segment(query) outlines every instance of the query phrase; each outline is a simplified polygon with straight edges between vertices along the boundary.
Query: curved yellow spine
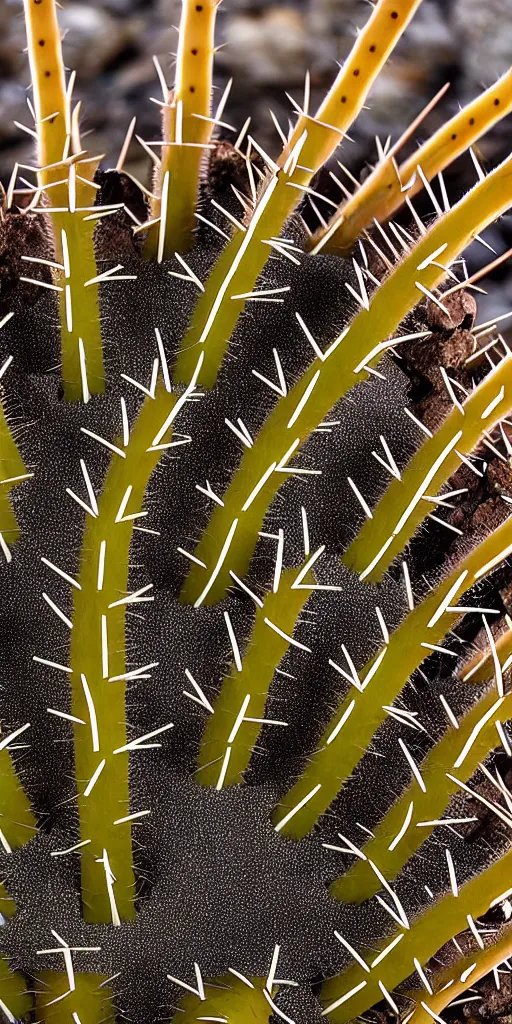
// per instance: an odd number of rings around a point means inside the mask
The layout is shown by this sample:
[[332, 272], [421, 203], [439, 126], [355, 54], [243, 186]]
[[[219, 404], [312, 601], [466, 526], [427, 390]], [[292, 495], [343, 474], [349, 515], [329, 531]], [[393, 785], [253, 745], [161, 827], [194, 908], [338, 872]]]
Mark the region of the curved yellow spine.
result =
[[[349, 870], [331, 885], [331, 894], [342, 902], [359, 903], [378, 892], [381, 884], [370, 866], [368, 859], [376, 863], [389, 882], [394, 878], [436, 827], [428, 822], [439, 820], [445, 812], [451, 798], [459, 788], [446, 774], [453, 772], [462, 782], [466, 782], [500, 741], [495, 727], [500, 718], [506, 720], [512, 716], [512, 693], [501, 701], [494, 687], [461, 719], [457, 729], [448, 726], [448, 730], [419, 766], [424, 788], [414, 779], [375, 828], [373, 838], [362, 848], [367, 860], [357, 860]], [[407, 826], [399, 841], [394, 845], [406, 821]]]
[[373, 518], [366, 520], [358, 534], [343, 556], [343, 563], [370, 581], [380, 580], [395, 557], [404, 549], [418, 527], [429, 514], [429, 503], [423, 500], [423, 494], [437, 495], [461, 463], [460, 454], [469, 455], [479, 443], [484, 431], [492, 430], [497, 422], [507, 415], [512, 407], [512, 362], [508, 356], [483, 381], [460, 407], [455, 406], [435, 434], [420, 447], [401, 474], [401, 479], [392, 481], [373, 511]]
[[452, 570], [442, 583], [407, 615], [377, 656], [364, 667], [360, 674], [362, 689], [351, 688], [325, 730], [299, 779], [283, 797], [273, 816], [275, 828], [297, 839], [307, 834], [329, 807], [367, 750], [377, 730], [387, 718], [386, 708], [394, 702], [413, 673], [431, 652], [432, 646], [438, 645], [460, 617], [456, 603], [459, 597], [508, 555], [512, 542], [512, 516]]
[[492, 935], [492, 944], [481, 950], [477, 950], [459, 959], [454, 964], [434, 976], [435, 990], [432, 995], [423, 992], [423, 998], [418, 998], [418, 991], [414, 992], [414, 996], [418, 1002], [416, 1009], [408, 1019], [408, 1024], [431, 1024], [435, 1014], [439, 1016], [446, 1007], [493, 970], [497, 968], [512, 955], [512, 925], [503, 927], [498, 938]]
[[191, 379], [198, 356], [198, 346], [205, 346], [205, 356], [198, 383], [207, 387], [213, 387], [237, 320], [247, 303], [243, 296], [252, 291], [269, 255], [269, 247], [264, 241], [278, 234], [309, 186], [314, 175], [334, 151], [362, 107], [374, 81], [422, 0], [379, 0], [369, 20], [360, 33], [352, 51], [314, 118], [302, 112], [288, 143], [263, 188], [251, 217], [241, 230], [236, 230], [231, 242], [226, 245], [200, 297], [192, 318], [190, 327], [183, 339], [175, 373], [177, 381], [187, 382]]
[[350, 250], [364, 230], [372, 225], [374, 218], [382, 223], [390, 218], [403, 204], [407, 197], [411, 198], [423, 188], [423, 181], [418, 171], [418, 166], [428, 181], [432, 180], [512, 110], [512, 68], [499, 80], [445, 123], [403, 163], [398, 168], [394, 159], [401, 140], [387, 155], [382, 158], [364, 182], [329, 221], [326, 227], [315, 233], [311, 247], [313, 252], [346, 252]]
[[193, 0], [182, 0], [182, 15], [180, 23], [175, 85], [165, 98], [163, 113], [163, 140], [161, 164], [158, 170], [158, 186], [159, 198], [153, 201], [152, 216], [159, 221], [149, 229], [145, 254], [160, 259], [170, 259], [174, 252], [188, 249], [192, 242], [192, 233], [196, 224], [195, 213], [199, 191], [201, 165], [205, 162], [212, 133], [211, 107], [215, 20], [219, 0], [202, 0], [201, 4]]
[[[222, 598], [230, 581], [229, 569], [243, 577], [250, 563], [257, 537], [270, 504], [282, 482], [282, 472], [299, 450], [302, 443], [321, 422], [338, 400], [367, 375], [366, 364], [376, 364], [397, 327], [419, 300], [418, 284], [429, 291], [444, 279], [447, 267], [478, 232], [512, 204], [512, 158], [508, 158], [434, 225], [374, 293], [367, 309], [362, 310], [322, 358], [318, 357], [268, 416], [252, 448], [246, 450], [223, 498], [223, 507], [216, 506], [209, 525], [195, 552], [206, 568], [193, 564], [183, 586], [183, 601], [198, 603], [214, 603]], [[372, 518], [363, 529], [367, 536], [376, 520]], [[435, 253], [442, 251], [443, 264], [435, 259]], [[471, 421], [466, 429], [471, 433], [475, 425]], [[497, 372], [509, 373], [507, 364]], [[487, 421], [482, 420], [479, 427], [484, 429]], [[360, 557], [368, 553], [363, 546]]]
[[[62, 358], [62, 374], [65, 396], [72, 401], [86, 397], [87, 392], [98, 393], [104, 390], [104, 372], [99, 310], [99, 293], [97, 284], [89, 284], [97, 275], [93, 241], [94, 221], [83, 220], [94, 203], [95, 190], [91, 182], [93, 167], [87, 162], [82, 165], [74, 151], [73, 140], [78, 141], [78, 129], [71, 112], [71, 100], [66, 88], [56, 4], [55, 0], [24, 0], [29, 59], [32, 77], [38, 148], [38, 184], [45, 192], [49, 205], [48, 211], [53, 225], [55, 249], [62, 268], [55, 273], [55, 283], [59, 291]], [[80, 359], [80, 339], [83, 345], [87, 379], [85, 387]]]

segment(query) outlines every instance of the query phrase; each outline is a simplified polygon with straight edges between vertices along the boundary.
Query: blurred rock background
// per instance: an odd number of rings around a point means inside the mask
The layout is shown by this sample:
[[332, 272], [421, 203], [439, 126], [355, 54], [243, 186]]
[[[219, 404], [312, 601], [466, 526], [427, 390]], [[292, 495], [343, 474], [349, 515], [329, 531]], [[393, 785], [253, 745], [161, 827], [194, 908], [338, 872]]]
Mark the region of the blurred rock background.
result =
[[[273, 154], [280, 144], [268, 111], [271, 107], [285, 131], [291, 108], [284, 91], [301, 103], [306, 68], [311, 72], [313, 110], [336, 73], [336, 61], [344, 59], [359, 27], [370, 14], [367, 0], [225, 0], [219, 9], [216, 72], [218, 96], [231, 76], [235, 80], [224, 118], [239, 128], [249, 114], [252, 118], [251, 132]], [[452, 86], [416, 138], [435, 128], [512, 64], [512, 0], [425, 0], [374, 90], [368, 110], [364, 111], [343, 150], [343, 162], [358, 176], [375, 157], [375, 135], [396, 137], [447, 80]], [[114, 164], [131, 117], [137, 116], [137, 133], [147, 141], [158, 138], [159, 110], [149, 97], [160, 95], [152, 57], [158, 55], [170, 83], [181, 7], [181, 0], [63, 0], [60, 14], [66, 64], [78, 71], [74, 97], [83, 100], [82, 132], [94, 132], [94, 151], [106, 153], [105, 166]], [[7, 181], [14, 161], [29, 162], [33, 159], [33, 139], [15, 126], [14, 121], [31, 124], [27, 103], [28, 67], [21, 0], [0, 0], [0, 179]], [[489, 283], [489, 296], [481, 300], [482, 313], [492, 315], [512, 308], [512, 262], [508, 262]], [[512, 149], [512, 118], [505, 119], [477, 148], [484, 167], [490, 167]], [[446, 177], [451, 196], [456, 197], [476, 179], [470, 156], [461, 158]], [[512, 219], [507, 217], [485, 235], [499, 253], [512, 245]], [[139, 145], [132, 145], [126, 167], [141, 180], [148, 181], [148, 161]], [[469, 264], [472, 271], [492, 256], [478, 243], [471, 248]]]

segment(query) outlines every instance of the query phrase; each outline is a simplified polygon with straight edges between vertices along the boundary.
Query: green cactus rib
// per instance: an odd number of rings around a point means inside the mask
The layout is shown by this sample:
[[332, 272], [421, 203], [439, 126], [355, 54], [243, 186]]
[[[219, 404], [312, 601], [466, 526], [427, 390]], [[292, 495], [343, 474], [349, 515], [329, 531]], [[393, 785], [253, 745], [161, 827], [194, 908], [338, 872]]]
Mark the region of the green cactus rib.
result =
[[[119, 918], [128, 919], [135, 916], [130, 822], [114, 823], [129, 814], [127, 731], [125, 708], [126, 669], [125, 654], [125, 618], [130, 544], [135, 520], [140, 514], [146, 487], [163, 451], [170, 443], [166, 427], [164, 441], [156, 439], [157, 432], [167, 423], [175, 404], [175, 397], [159, 385], [154, 397], [145, 400], [132, 430], [128, 445], [114, 454], [98, 504], [98, 514], [87, 516], [78, 581], [81, 589], [74, 590], [70, 659], [73, 714], [88, 725], [77, 724], [74, 729], [76, 775], [80, 791], [78, 797], [81, 842], [89, 841], [81, 850], [82, 892], [86, 919], [94, 923], [111, 921], [113, 917], [110, 887], [106, 884], [109, 867], [115, 877], [114, 894]], [[91, 788], [91, 782], [99, 770], [99, 775]]]
[[[401, 625], [392, 633], [389, 642], [360, 674], [362, 690], [351, 690], [330, 722], [299, 780], [283, 798], [274, 814], [274, 824], [285, 834], [298, 839], [307, 834], [330, 805], [370, 745], [374, 735], [387, 716], [385, 708], [393, 703], [412, 674], [429, 654], [428, 644], [437, 645], [460, 617], [460, 613], [450, 610], [457, 598], [512, 551], [512, 517], [509, 517], [497, 530], [462, 560], [427, 598], [405, 617]], [[351, 724], [348, 730], [343, 728], [347, 721]]]
[[[29, 840], [36, 830], [36, 822], [27, 797], [17, 777], [7, 746], [9, 736], [0, 739], [0, 832], [3, 849], [11, 849], [21, 846]], [[4, 551], [2, 557], [11, 558], [8, 543], [13, 544], [19, 535], [19, 529], [10, 502], [9, 495], [12, 488], [19, 482], [29, 477], [11, 432], [3, 409], [0, 404], [0, 472], [2, 476], [0, 494], [0, 537], [2, 538]], [[12, 916], [15, 910], [15, 904], [6, 891], [4, 885], [0, 882], [0, 911], [5, 917]]]
[[254, 624], [244, 657], [225, 680], [214, 706], [214, 712], [208, 719], [200, 747], [198, 780], [205, 785], [229, 785], [243, 782], [243, 774], [248, 765], [262, 727], [269, 688], [275, 672], [291, 643], [298, 643], [291, 637], [298, 618], [311, 591], [304, 585], [292, 586], [303, 574], [294, 569], [282, 573], [277, 591], [269, 593], [257, 609]]
[[8, 918], [12, 917], [16, 911], [16, 904], [8, 892], [3, 882], [0, 882], [0, 913], [3, 917]]
[[373, 516], [364, 523], [358, 535], [343, 556], [343, 563], [370, 581], [380, 580], [393, 560], [405, 547], [417, 528], [430, 512], [426, 501], [421, 500], [424, 494], [437, 495], [462, 461], [458, 453], [468, 455], [476, 448], [484, 430], [489, 431], [510, 412], [512, 405], [512, 364], [508, 355], [473, 392], [463, 405], [454, 407], [438, 431], [421, 446], [408, 464], [400, 479], [393, 479], [373, 512]]
[[[55, 273], [55, 283], [59, 290], [59, 299], [61, 338], [62, 377], [65, 397], [70, 401], [87, 400], [88, 394], [98, 394], [104, 391], [105, 381], [99, 307], [99, 284], [93, 283], [98, 275], [93, 246], [94, 220], [87, 222], [85, 218], [92, 202], [87, 207], [82, 199], [83, 207], [72, 213], [60, 212], [51, 213], [56, 240], [61, 240], [57, 247], [57, 255], [61, 258], [64, 269]], [[62, 241], [65, 236], [68, 248]], [[81, 358], [81, 344], [83, 353]]]
[[[25, 844], [36, 831], [36, 822], [27, 797], [16, 774], [8, 749], [9, 735], [0, 740], [0, 835], [2, 847], [7, 851]], [[19, 530], [9, 499], [10, 492], [15, 485], [29, 477], [9, 427], [2, 405], [0, 403], [0, 471], [2, 478], [0, 482], [0, 535], [3, 551], [2, 557], [10, 559], [9, 545], [13, 544], [19, 535]], [[15, 910], [15, 904], [6, 891], [4, 885], [0, 881], [0, 912], [7, 917], [12, 916]]]
[[[102, 1024], [115, 1019], [115, 1012], [112, 1003], [112, 993], [105, 983], [109, 980], [101, 975], [90, 973], [75, 973], [72, 965], [73, 947], [67, 955], [71, 962], [71, 971], [68, 964], [66, 973], [42, 972], [37, 978], [37, 989], [35, 995], [35, 1020], [40, 1021], [51, 1020], [52, 1024], [68, 1024], [72, 1021], [90, 1024]], [[62, 954], [70, 948], [63, 943], [60, 946]], [[52, 948], [59, 954], [59, 943]]]
[[[506, 925], [497, 939], [494, 934], [492, 945], [459, 959], [447, 969], [435, 975], [435, 992], [421, 999], [410, 1019], [407, 1024], [430, 1024], [434, 1014], [440, 1015], [447, 1005], [460, 996], [482, 978], [496, 968], [512, 955], [512, 925]], [[418, 999], [418, 992], [413, 992], [410, 997]]]
[[247, 978], [243, 982], [233, 975], [204, 984], [203, 999], [200, 994], [187, 993], [173, 1019], [174, 1024], [195, 1024], [199, 1020], [219, 1021], [225, 1024], [267, 1024], [272, 1011], [272, 1003], [268, 1000], [273, 998], [265, 987], [265, 979]]
[[[403, 937], [376, 967], [367, 971], [357, 964], [347, 970], [341, 975], [326, 982], [322, 988], [321, 1000], [325, 1007], [323, 1012], [333, 1024], [344, 1024], [357, 1018], [381, 999], [383, 994], [379, 981], [390, 993], [415, 970], [414, 958], [423, 966], [447, 942], [468, 927], [468, 914], [475, 920], [486, 912], [491, 904], [503, 891], [504, 879], [510, 878], [512, 867], [512, 850], [509, 851], [478, 876], [461, 886], [456, 897], [451, 891], [411, 922], [409, 927], [397, 932], [396, 936], [401, 933]], [[386, 948], [389, 943], [389, 937], [378, 946], [377, 951]]]
[[314, 253], [349, 251], [366, 228], [370, 227], [375, 219], [382, 223], [389, 219], [405, 202], [406, 196], [410, 199], [423, 188], [423, 180], [418, 171], [419, 166], [424, 176], [429, 182], [512, 110], [512, 70], [508, 70], [502, 78], [442, 125], [435, 134], [422, 145], [400, 166], [396, 166], [395, 156], [410, 134], [408, 129], [405, 134], [380, 161], [352, 197], [344, 202], [325, 227], [314, 233], [310, 246]]
[[[174, 378], [188, 385], [183, 395], [172, 394], [166, 367], [162, 384], [155, 380], [131, 423], [123, 406], [123, 437], [107, 440], [82, 427], [89, 440], [114, 451], [98, 497], [81, 462], [88, 498], [77, 580], [64, 574], [73, 588], [70, 618], [53, 606], [70, 631], [68, 667], [49, 662], [69, 675], [71, 707], [56, 714], [72, 720], [79, 831], [74, 848], [80, 854], [83, 915], [88, 925], [112, 925], [112, 950], [93, 946], [98, 928], [86, 928], [92, 946], [68, 946], [81, 927], [73, 900], [58, 911], [65, 937], [48, 927], [47, 903], [31, 918], [30, 877], [58, 881], [38, 843], [23, 868], [28, 901], [16, 925], [4, 929], [12, 965], [32, 978], [34, 955], [45, 968], [30, 985], [0, 957], [0, 1018], [68, 1024], [102, 1024], [120, 1017], [151, 1018], [159, 1008], [174, 939], [162, 935], [161, 918], [176, 889], [183, 890], [184, 874], [159, 872], [164, 847], [151, 845], [146, 862], [154, 878], [145, 908], [157, 907], [155, 931], [147, 911], [133, 927], [138, 909], [131, 821], [141, 813], [137, 793], [150, 792], [133, 762], [173, 724], [156, 720], [149, 735], [134, 737], [127, 716], [127, 689], [154, 667], [132, 667], [127, 612], [133, 603], [152, 601], [150, 581], [132, 594], [133, 538], [159, 458], [180, 441], [171, 439], [176, 415], [197, 386], [214, 387], [239, 318], [265, 285], [265, 267], [275, 240], [363, 106], [373, 82], [422, 0], [376, 0], [371, 16], [315, 118], [302, 110], [277, 163], [272, 162], [251, 210], [235, 230], [208, 277], [179, 350]], [[235, 657], [212, 708], [202, 693], [208, 716], [199, 749], [197, 780], [218, 789], [242, 784], [262, 728], [287, 725], [264, 717], [274, 676], [291, 646], [311, 654], [295, 635], [315, 582], [308, 573], [323, 547], [293, 570], [281, 571], [284, 531], [280, 529], [273, 589], [259, 598], [244, 581], [269, 510], [287, 474], [308, 473], [295, 463], [306, 441], [338, 402], [367, 377], [386, 349], [407, 341], [403, 319], [444, 280], [450, 266], [472, 238], [511, 206], [512, 155], [432, 226], [388, 276], [348, 327], [316, 359], [275, 405], [251, 447], [245, 450], [222, 499], [217, 499], [208, 528], [196, 547], [180, 599], [197, 607], [222, 601], [234, 581], [255, 600], [254, 620], [246, 626], [240, 652], [227, 609], [224, 616]], [[489, 682], [455, 727], [451, 711], [446, 732], [417, 767], [400, 739], [413, 775], [364, 848], [361, 860], [331, 886], [330, 895], [347, 903], [360, 903], [378, 895], [377, 874], [395, 908], [387, 936], [381, 922], [369, 938], [375, 904], [349, 911], [368, 943], [341, 974], [321, 985], [322, 1014], [335, 1024], [358, 1020], [401, 985], [415, 1024], [430, 1024], [453, 998], [512, 953], [512, 923], [480, 942], [474, 920], [504, 900], [512, 866], [512, 844], [501, 839], [498, 859], [459, 887], [449, 852], [445, 887], [428, 908], [418, 899], [410, 922], [390, 884], [438, 825], [452, 798], [493, 750], [501, 720], [512, 716], [512, 691], [503, 671], [512, 643], [507, 633], [476, 665], [463, 666], [461, 683]], [[65, 399], [84, 402], [106, 389], [98, 293], [123, 267], [98, 272], [94, 249], [95, 223], [109, 208], [94, 210], [96, 160], [82, 150], [76, 109], [65, 81], [55, 0], [24, 0], [38, 137], [37, 185], [32, 206], [52, 225], [55, 248], [52, 285], [58, 297]], [[416, 608], [408, 585], [410, 611], [389, 638], [381, 616], [384, 639], [341, 702], [303, 771], [271, 815], [275, 831], [292, 840], [310, 833], [360, 763], [412, 675], [465, 613], [458, 599], [512, 555], [512, 516], [456, 564]], [[192, 246], [202, 168], [215, 122], [210, 115], [216, 0], [183, 0], [175, 88], [169, 91], [156, 61], [164, 93], [162, 152], [157, 164], [151, 218], [137, 229], [146, 232], [145, 257], [160, 262]], [[362, 580], [378, 578], [423, 521], [424, 496], [438, 493], [464, 457], [512, 408], [508, 356], [447, 418], [436, 437], [425, 442], [379, 503], [344, 559]], [[429, 179], [512, 108], [511, 72], [448, 123], [397, 171], [388, 153], [331, 227], [313, 237], [314, 250], [346, 247], [373, 217], [388, 218], [403, 200], [400, 180], [421, 168]], [[268, 977], [245, 977], [233, 968], [229, 942], [216, 946], [215, 961], [229, 973], [217, 978], [195, 964], [195, 987], [168, 974], [169, 994], [179, 992], [174, 1024], [207, 1020], [227, 1024], [268, 1024], [269, 1019], [294, 1023], [274, 1002], [281, 986], [295, 985], [299, 1014], [318, 1002], [312, 947], [299, 971], [300, 983], [275, 981], [279, 946], [275, 947]], [[29, 841], [37, 825], [9, 752], [28, 724], [10, 736], [0, 737], [0, 849], [6, 852]], [[28, 477], [0, 404], [0, 560], [19, 533], [9, 498], [11, 486]], [[206, 868], [202, 903], [215, 912], [222, 849], [214, 853]], [[473, 948], [470, 925], [476, 951], [436, 973], [443, 945], [464, 932], [464, 950]], [[241, 958], [262, 975], [261, 943], [250, 943], [248, 927]], [[17, 909], [4, 883], [0, 880], [0, 911], [10, 917]], [[402, 985], [415, 971], [426, 992], [424, 999]], [[50, 931], [56, 948], [40, 950], [33, 936]], [[80, 969], [112, 967], [113, 975], [75, 972], [73, 960], [80, 956]], [[189, 918], [175, 954], [187, 958]], [[208, 939], [193, 955], [208, 964]], [[268, 891], [263, 914], [277, 918]], [[219, 821], [230, 830], [228, 800]], [[488, 803], [511, 828], [511, 815]], [[418, 177], [407, 195], [422, 187]], [[323, 712], [331, 716], [337, 697]]]
[[[37, 829], [35, 818], [32, 812], [29, 801], [21, 785], [15, 770], [7, 747], [2, 746], [11, 737], [7, 736], [0, 743], [0, 798], [0, 833], [2, 847], [14, 849], [24, 845], [32, 836]], [[18, 730], [10, 736], [16, 737], [22, 730]]]
[[268, 417], [252, 447], [246, 450], [223, 500], [224, 504], [215, 508], [208, 528], [196, 548], [196, 555], [208, 568], [193, 564], [183, 587], [182, 597], [185, 602], [213, 604], [222, 598], [230, 582], [229, 569], [243, 577], [248, 569], [258, 534], [270, 504], [279, 488], [283, 472], [290, 459], [337, 402], [359, 381], [366, 378], [365, 364], [376, 365], [393, 332], [418, 301], [417, 282], [431, 291], [447, 273], [435, 258], [442, 251], [446, 265], [454, 260], [477, 232], [490, 223], [511, 204], [512, 158], [509, 157], [432, 226], [411, 252], [389, 275], [373, 296], [368, 310], [362, 310], [355, 318], [347, 331], [337, 339], [321, 360], [319, 356]]
[[[467, 782], [499, 741], [494, 727], [501, 717], [507, 719], [512, 717], [512, 693], [501, 699], [493, 687], [460, 721], [458, 729], [451, 728], [434, 747], [419, 766], [425, 789], [414, 779], [374, 830], [374, 837], [362, 849], [367, 860], [358, 860], [345, 874], [331, 885], [331, 895], [344, 902], [361, 903], [379, 891], [380, 884], [368, 860], [374, 862], [389, 882], [395, 878], [409, 859], [433, 831], [436, 825], [424, 823], [436, 821], [444, 814], [451, 798], [460, 788], [446, 773], [454, 772], [459, 780]], [[392, 842], [399, 834], [407, 820], [409, 826], [396, 846]]]
[[192, 243], [199, 189], [200, 168], [210, 143], [213, 127], [210, 107], [211, 103], [215, 24], [218, 0], [205, 0], [199, 5], [193, 0], [185, 0], [182, 9], [176, 65], [176, 78], [172, 93], [164, 89], [162, 157], [157, 172], [157, 184], [158, 198], [152, 202], [152, 217], [156, 220], [148, 230], [144, 252], [148, 258], [170, 259], [176, 250], [181, 251], [188, 249]]
[[205, 387], [213, 387], [236, 323], [245, 306], [245, 296], [252, 291], [271, 252], [267, 240], [278, 234], [307, 189], [314, 175], [329, 158], [363, 106], [371, 86], [422, 0], [379, 0], [370, 19], [360, 33], [354, 47], [339, 73], [331, 89], [314, 118], [302, 113], [277, 165], [273, 167], [273, 175], [268, 178], [250, 219], [226, 246], [196, 306], [189, 329], [183, 339], [175, 373], [176, 380], [186, 383], [190, 380], [197, 360], [197, 346], [204, 345], [205, 357], [198, 382]]
[[[474, 684], [485, 682], [493, 676], [495, 670], [494, 665], [494, 652], [490, 647], [476, 655], [469, 661], [464, 663], [459, 672], [459, 676], [464, 682], [468, 681]], [[496, 655], [504, 671], [510, 668], [509, 660], [512, 653], [512, 630], [508, 619], [508, 629], [497, 638], [495, 642]]]
[[27, 991], [26, 984], [22, 976], [11, 971], [6, 960], [0, 958], [0, 1010], [4, 1013], [8, 1020], [20, 1019], [27, 1019], [33, 1008], [33, 998]]
[[0, 534], [6, 543], [13, 544], [19, 535], [19, 530], [10, 501], [10, 492], [17, 484], [27, 479], [31, 475], [27, 471], [8, 424], [2, 404], [0, 405]]
[[[38, 187], [45, 192], [49, 205], [45, 209], [52, 222], [58, 267], [55, 272], [54, 287], [58, 290], [62, 354], [62, 374], [65, 396], [69, 401], [85, 398], [88, 392], [98, 393], [104, 390], [104, 372], [100, 323], [98, 286], [94, 282], [97, 275], [93, 239], [95, 220], [84, 220], [94, 203], [95, 191], [91, 178], [97, 161], [88, 159], [81, 150], [77, 120], [71, 113], [71, 97], [67, 94], [55, 0], [24, 0], [29, 57], [32, 79], [38, 146]], [[81, 363], [80, 342], [84, 348]]]

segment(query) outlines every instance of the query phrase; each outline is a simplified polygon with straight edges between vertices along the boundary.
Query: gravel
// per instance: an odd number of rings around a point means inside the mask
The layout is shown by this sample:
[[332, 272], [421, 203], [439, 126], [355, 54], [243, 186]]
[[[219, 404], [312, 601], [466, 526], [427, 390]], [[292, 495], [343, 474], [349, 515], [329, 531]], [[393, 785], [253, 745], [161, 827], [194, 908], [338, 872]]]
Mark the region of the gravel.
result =
[[[224, 118], [238, 129], [251, 114], [251, 133], [273, 154], [279, 149], [279, 139], [269, 113], [271, 108], [285, 131], [292, 108], [285, 91], [301, 104], [306, 69], [311, 70], [312, 108], [318, 103], [336, 72], [336, 61], [343, 60], [368, 12], [366, 0], [317, 0], [274, 3], [270, 0], [224, 0], [218, 15], [218, 43], [223, 45], [216, 57], [216, 84], [218, 97], [230, 77], [235, 80]], [[375, 157], [375, 134], [395, 139], [443, 83], [450, 81], [450, 89], [424, 126], [431, 131], [512, 64], [512, 0], [425, 0], [371, 94], [371, 100], [343, 148], [343, 162], [358, 177]], [[160, 96], [152, 56], [157, 54], [170, 82], [181, 7], [180, 0], [66, 0], [60, 12], [66, 65], [77, 70], [74, 96], [82, 101], [82, 132], [94, 131], [94, 150], [105, 154], [105, 166], [113, 166], [132, 116], [137, 116], [137, 134], [149, 141], [159, 137], [159, 108], [150, 98]], [[0, 0], [0, 179], [7, 181], [14, 161], [32, 162], [34, 154], [32, 137], [15, 126], [14, 120], [30, 126], [31, 116], [27, 106], [28, 71], [21, 0]], [[510, 151], [511, 119], [506, 117], [478, 146], [479, 159], [489, 168]], [[508, 309], [512, 300], [512, 273], [507, 266], [489, 282], [489, 297], [482, 296], [481, 308], [491, 315]], [[459, 159], [446, 177], [451, 198], [457, 196], [475, 181], [475, 170], [468, 155]], [[499, 252], [512, 245], [512, 220], [506, 217], [486, 235]], [[148, 161], [136, 143], [130, 149], [127, 167], [142, 180], [149, 182]], [[471, 271], [491, 259], [491, 254], [477, 243], [468, 254]]]

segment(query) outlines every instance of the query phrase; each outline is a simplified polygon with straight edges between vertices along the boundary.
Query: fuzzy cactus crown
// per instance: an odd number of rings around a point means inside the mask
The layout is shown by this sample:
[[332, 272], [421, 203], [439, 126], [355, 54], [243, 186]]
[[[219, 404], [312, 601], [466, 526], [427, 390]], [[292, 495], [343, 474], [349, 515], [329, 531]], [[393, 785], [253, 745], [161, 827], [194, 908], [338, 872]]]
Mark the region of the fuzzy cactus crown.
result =
[[[476, 325], [475, 281], [465, 273], [464, 248], [512, 205], [512, 158], [479, 177], [473, 189], [450, 207], [441, 172], [512, 109], [512, 72], [507, 73], [402, 160], [400, 151], [438, 96], [403, 137], [384, 148], [363, 183], [338, 181], [343, 200], [324, 199], [321, 171], [337, 156], [382, 67], [422, 0], [378, 0], [317, 113], [309, 110], [309, 81], [275, 161], [245, 127], [228, 142], [223, 117], [227, 94], [211, 109], [216, 2], [183, 0], [174, 85], [156, 61], [162, 92], [162, 137], [143, 145], [153, 165], [153, 182], [142, 186], [124, 168], [133, 122], [115, 169], [106, 169], [80, 134], [80, 109], [63, 66], [55, 0], [25, 0], [35, 153], [31, 166], [14, 168], [0, 212], [0, 576], [1, 580], [0, 691], [0, 1019], [48, 1024], [78, 1024], [218, 1021], [227, 1024], [457, 1021], [460, 1005], [482, 1024], [510, 1012], [512, 771], [511, 458], [512, 362], [506, 342], [493, 321]], [[432, 214], [424, 224], [413, 203], [422, 188], [432, 200]]]

